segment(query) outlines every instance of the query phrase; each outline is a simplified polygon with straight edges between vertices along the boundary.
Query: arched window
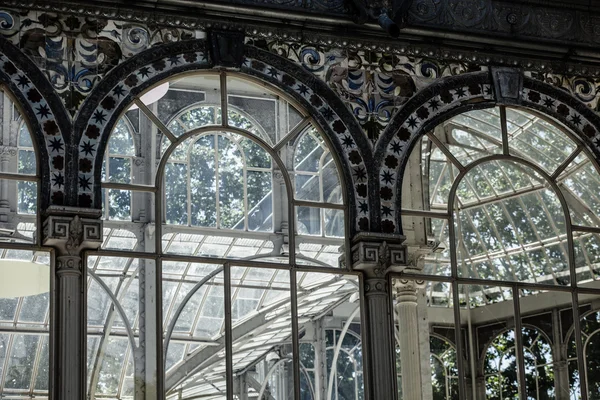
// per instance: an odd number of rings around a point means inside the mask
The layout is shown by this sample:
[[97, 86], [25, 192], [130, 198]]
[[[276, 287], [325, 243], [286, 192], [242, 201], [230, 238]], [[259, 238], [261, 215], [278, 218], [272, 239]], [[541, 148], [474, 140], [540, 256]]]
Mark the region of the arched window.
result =
[[[326, 331], [327, 370], [335, 373], [334, 379], [330, 379], [327, 385], [332, 385], [331, 391], [328, 386], [328, 394], [332, 393], [330, 400], [357, 400], [362, 399], [363, 378], [362, 365], [362, 343], [359, 334], [351, 330], [344, 331], [342, 330], [333, 329]], [[333, 366], [334, 360], [336, 364], [334, 369]]]
[[[317, 362], [327, 355], [326, 331], [349, 320], [358, 325], [360, 313], [351, 314], [343, 304], [358, 301], [358, 278], [339, 268], [346, 237], [345, 197], [339, 177], [338, 164], [316, 122], [301, 107], [277, 91], [236, 73], [206, 73], [171, 78], [166, 94], [155, 103], [144, 105], [138, 100], [139, 111], [127, 111], [115, 127], [106, 151], [103, 183], [107, 216], [103, 249], [88, 256], [88, 395], [100, 397], [128, 398], [142, 389], [135, 384], [135, 371], [154, 371], [168, 399], [206, 398], [223, 399], [241, 390], [248, 396], [284, 400], [296, 395], [308, 400], [327, 389], [327, 364]], [[351, 385], [352, 398], [359, 399], [363, 397], [362, 354], [359, 341], [350, 348], [341, 348], [336, 393], [345, 393]], [[132, 144], [133, 128], [140, 131], [139, 143]], [[358, 335], [349, 333], [346, 340], [358, 340]], [[123, 251], [136, 250], [135, 258]]]
[[0, 112], [5, 118], [0, 129], [3, 147], [0, 156], [0, 393], [1, 397], [29, 399], [49, 397], [50, 384], [50, 309], [51, 265], [50, 253], [41, 246], [38, 188], [40, 184], [35, 143], [18, 104], [4, 87], [0, 86]]
[[[456, 349], [454, 345], [446, 338], [434, 334], [430, 334], [429, 339], [429, 350], [430, 358], [432, 398], [435, 400], [449, 400], [458, 398], [458, 371]], [[398, 389], [399, 393], [398, 398], [403, 399], [402, 384], [402, 377], [401, 356], [398, 346], [396, 349], [396, 368]]]
[[[491, 399], [519, 398], [519, 388], [517, 370], [515, 331], [511, 329], [500, 334], [492, 341], [485, 352], [484, 369], [486, 384], [486, 398]], [[522, 328], [524, 360], [526, 379], [527, 398], [544, 399], [554, 398], [555, 394], [552, 349], [551, 345], [545, 336], [540, 331], [527, 327]]]
[[[579, 291], [593, 294], [598, 276], [599, 221], [600, 205], [595, 192], [600, 177], [595, 159], [577, 137], [559, 124], [535, 112], [519, 108], [500, 106], [470, 111], [451, 117], [424, 135], [410, 154], [403, 180], [402, 221], [407, 243], [427, 244], [434, 250], [425, 256], [421, 267], [399, 277], [395, 307], [405, 313], [411, 307], [419, 318], [419, 335], [425, 335], [426, 326], [448, 326], [456, 338], [457, 352], [466, 356], [457, 359], [458, 385], [463, 396], [475, 398], [512, 398], [524, 393], [532, 398], [553, 398], [557, 393], [580, 392], [580, 382], [572, 378], [570, 388], [565, 370], [555, 366], [567, 360], [552, 350], [551, 341], [561, 341], [557, 333], [570, 320], [561, 310], [572, 308], [576, 315], [582, 294], [571, 296]], [[578, 370], [589, 362], [576, 354], [573, 346], [571, 353]], [[415, 297], [407, 296], [406, 282], [413, 282]], [[425, 358], [427, 351], [421, 347], [419, 358]], [[523, 325], [535, 320], [536, 329]], [[484, 354], [483, 343], [491, 343]]]
[[[599, 357], [600, 349], [598, 342], [600, 338], [600, 312], [596, 311], [591, 311], [585, 313], [581, 318], [581, 327], [582, 347], [585, 364], [585, 374], [587, 389], [591, 399], [594, 399], [600, 391], [600, 361]], [[571, 332], [568, 342], [567, 352], [569, 367], [569, 376], [570, 384], [574, 389], [571, 394], [572, 398], [580, 398], [578, 390], [581, 384], [581, 380], [577, 357], [577, 346], [575, 334]]]

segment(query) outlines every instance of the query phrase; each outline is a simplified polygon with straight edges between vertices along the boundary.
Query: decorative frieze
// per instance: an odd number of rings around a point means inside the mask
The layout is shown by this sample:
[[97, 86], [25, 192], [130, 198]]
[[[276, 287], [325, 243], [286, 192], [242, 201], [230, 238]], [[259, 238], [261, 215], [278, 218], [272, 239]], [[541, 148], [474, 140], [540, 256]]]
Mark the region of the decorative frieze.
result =
[[[92, 217], [99, 216], [99, 210], [79, 209], [68, 207], [63, 207], [59, 208], [51, 207], [48, 211], [53, 213], [48, 215], [44, 221], [43, 228], [43, 237], [44, 245], [52, 246], [58, 249], [61, 254], [72, 256], [78, 256], [82, 249], [97, 248], [102, 244], [103, 237], [102, 220]], [[78, 216], [80, 215], [87, 216], [88, 218]], [[64, 265], [69, 268], [74, 266]]]
[[407, 256], [406, 247], [403, 243], [405, 237], [397, 235], [367, 234], [363, 233], [359, 233], [355, 238], [351, 249], [352, 261], [351, 269], [364, 271], [376, 277], [383, 277], [391, 269], [397, 270], [406, 267]]

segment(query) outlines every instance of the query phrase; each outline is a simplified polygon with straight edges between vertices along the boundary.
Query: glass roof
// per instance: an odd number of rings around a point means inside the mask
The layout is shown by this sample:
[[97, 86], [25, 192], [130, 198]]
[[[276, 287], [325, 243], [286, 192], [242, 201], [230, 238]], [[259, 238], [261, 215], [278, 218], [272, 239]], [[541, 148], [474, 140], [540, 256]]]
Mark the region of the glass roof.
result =
[[[218, 398], [225, 384], [224, 334], [225, 330], [224, 297], [224, 278], [221, 265], [166, 260], [162, 262], [164, 334], [170, 338], [166, 355], [168, 392], [173, 394], [181, 389], [187, 398], [205, 393]], [[138, 277], [140, 265], [147, 261], [123, 257], [89, 256], [88, 264], [88, 385], [97, 395], [118, 398], [129, 398], [133, 392], [132, 346], [137, 346], [139, 341]], [[270, 349], [291, 344], [290, 271], [286, 269], [231, 267], [234, 370], [239, 371], [261, 360]], [[297, 272], [298, 292], [298, 321], [300, 326], [348, 301], [358, 290], [356, 277], [312, 272]], [[121, 309], [114, 308], [113, 299], [117, 299]], [[180, 379], [169, 378], [181, 375]]]
[[[565, 201], [573, 224], [591, 227], [600, 227], [600, 197], [597, 193], [600, 177], [596, 167], [587, 154], [563, 129], [539, 116], [521, 109], [506, 108], [506, 136], [503, 140], [501, 110], [497, 108], [472, 111], [451, 118], [422, 139], [421, 146], [413, 155], [420, 154], [427, 202], [426, 209], [451, 215], [451, 219], [429, 219], [429, 236], [440, 243], [438, 250], [425, 258], [425, 273], [439, 275], [450, 275], [450, 255], [449, 222], [454, 224], [458, 277], [561, 285], [568, 285], [571, 281], [568, 259], [567, 237], [569, 233], [561, 198]], [[572, 234], [574, 239], [577, 282], [588, 284], [600, 279], [600, 266], [598, 256], [600, 238], [598, 234], [575, 229]], [[431, 305], [451, 306], [449, 287], [446, 283], [431, 283], [428, 288]], [[455, 184], [455, 195], [453, 199], [448, 198]], [[407, 224], [417, 217], [404, 217]], [[510, 299], [509, 290], [503, 296]], [[539, 171], [529, 164], [539, 167]]]

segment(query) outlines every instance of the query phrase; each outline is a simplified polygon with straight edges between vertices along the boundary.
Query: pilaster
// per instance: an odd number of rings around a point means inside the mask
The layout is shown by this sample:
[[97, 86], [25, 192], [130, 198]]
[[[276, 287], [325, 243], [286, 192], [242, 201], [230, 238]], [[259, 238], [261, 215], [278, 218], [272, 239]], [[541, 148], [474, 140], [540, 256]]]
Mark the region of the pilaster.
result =
[[366, 385], [366, 400], [392, 399], [396, 398], [397, 394], [395, 363], [394, 324], [391, 301], [390, 285], [388, 272], [406, 265], [406, 250], [402, 243], [405, 237], [398, 235], [370, 234], [358, 234], [354, 241], [351, 252], [352, 256], [352, 269], [364, 272], [363, 289], [364, 295], [363, 320], [365, 347], [364, 362]]
[[[423, 372], [430, 372], [430, 366], [426, 371], [422, 371], [422, 350], [420, 342], [422, 332], [420, 331], [418, 313], [418, 292], [421, 287], [418, 281], [408, 280], [398, 280], [394, 285], [396, 296], [396, 303], [395, 307], [398, 318], [399, 327], [398, 332], [398, 338], [400, 353], [400, 362], [402, 373], [401, 379], [402, 385], [403, 400], [423, 400], [423, 387], [425, 383], [422, 378]], [[429, 360], [429, 355], [427, 352], [427, 360]]]
[[102, 242], [102, 222], [99, 218], [101, 211], [68, 207], [50, 207], [43, 224], [43, 244], [55, 248], [56, 257], [55, 296], [52, 304], [54, 341], [53, 365], [54, 373], [53, 398], [63, 400], [80, 400], [85, 398], [86, 366], [86, 308], [86, 275], [82, 260], [82, 250], [99, 248]]

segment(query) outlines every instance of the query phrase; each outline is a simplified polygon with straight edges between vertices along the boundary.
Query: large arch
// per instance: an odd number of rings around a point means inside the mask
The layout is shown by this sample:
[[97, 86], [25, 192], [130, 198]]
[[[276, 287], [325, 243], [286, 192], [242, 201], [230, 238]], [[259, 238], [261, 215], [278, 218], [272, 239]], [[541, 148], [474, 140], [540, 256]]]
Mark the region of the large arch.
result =
[[379, 198], [373, 202], [373, 206], [386, 207], [386, 212], [382, 214], [382, 231], [392, 233], [402, 233], [401, 218], [401, 199], [399, 195], [402, 187], [403, 175], [411, 151], [421, 137], [440, 123], [458, 114], [475, 109], [488, 108], [497, 105], [515, 105], [533, 110], [551, 117], [569, 129], [594, 155], [596, 160], [600, 160], [600, 117], [579, 100], [568, 93], [545, 83], [523, 76], [521, 72], [511, 77], [522, 79], [522, 87], [518, 87], [514, 97], [505, 97], [494, 88], [499, 84], [492, 77], [492, 72], [479, 72], [444, 78], [420, 91], [396, 114], [376, 144], [374, 157], [378, 167], [375, 171], [379, 176], [370, 179], [377, 179], [380, 185]]
[[[88, 97], [74, 125], [74, 132], [79, 141], [77, 160], [78, 173], [73, 173], [71, 185], [78, 188], [77, 193], [72, 193], [72, 201], [82, 207], [100, 207], [100, 178], [103, 155], [110, 134], [120, 115], [136, 96], [153, 85], [174, 75], [185, 72], [207, 70], [214, 66], [205, 40], [180, 42], [161, 46], [143, 52], [120, 65], [110, 72]], [[367, 171], [373, 167], [371, 146], [354, 117], [341, 100], [321, 81], [300, 67], [281, 57], [250, 46], [244, 46], [245, 56], [240, 72], [270, 84], [291, 97], [307, 110], [315, 120], [334, 149], [342, 168], [342, 173], [348, 189], [348, 198], [350, 213], [350, 231], [369, 230], [369, 185]], [[86, 185], [78, 185], [80, 178], [85, 180]]]
[[14, 98], [29, 125], [38, 154], [41, 182], [41, 200], [40, 205], [43, 210], [50, 205], [61, 205], [66, 204], [65, 193], [65, 171], [70, 158], [68, 150], [70, 142], [71, 121], [62, 102], [45, 76], [30, 59], [6, 39], [0, 37], [0, 84], [5, 86]]

